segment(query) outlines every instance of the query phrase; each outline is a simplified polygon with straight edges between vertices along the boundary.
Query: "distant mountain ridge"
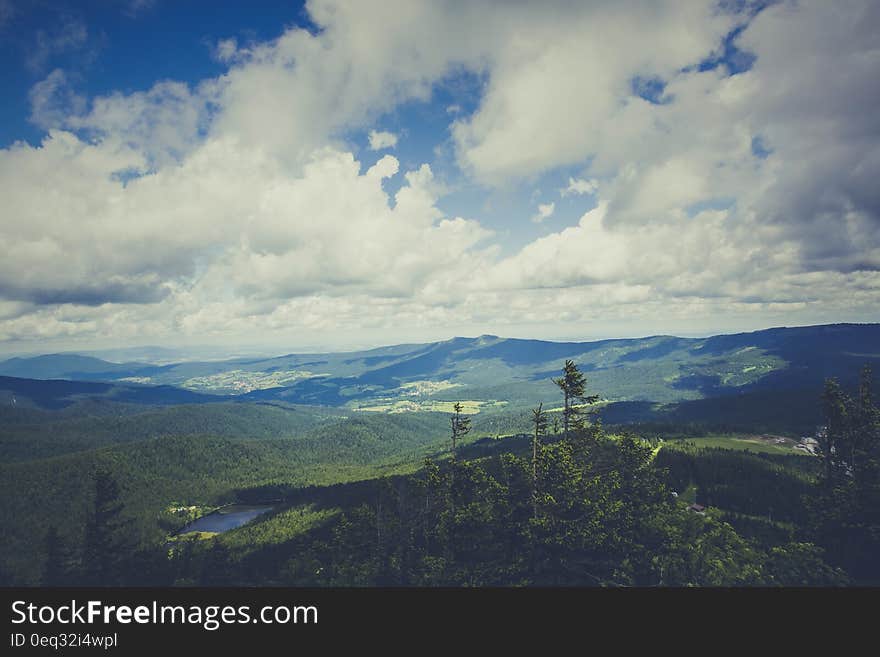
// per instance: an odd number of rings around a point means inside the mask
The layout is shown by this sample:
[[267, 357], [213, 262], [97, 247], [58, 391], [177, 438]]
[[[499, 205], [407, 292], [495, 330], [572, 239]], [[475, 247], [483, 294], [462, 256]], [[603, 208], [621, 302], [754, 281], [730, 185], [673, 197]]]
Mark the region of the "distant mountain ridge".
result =
[[500, 400], [512, 404], [554, 400], [557, 392], [549, 378], [556, 375], [565, 359], [573, 359], [589, 377], [590, 386], [611, 401], [649, 400], [663, 403], [763, 390], [820, 385], [825, 377], [852, 378], [862, 365], [880, 362], [880, 324], [835, 324], [804, 327], [782, 328], [698, 338], [659, 335], [641, 338], [575, 342], [555, 342], [483, 335], [475, 338], [458, 337], [434, 343], [395, 345], [357, 352], [290, 354], [269, 358], [239, 358], [222, 361], [187, 362], [158, 365], [139, 363], [112, 363], [88, 356], [59, 354], [0, 361], [0, 375], [20, 378], [89, 381], [134, 387], [173, 386], [195, 394], [235, 396], [242, 400], [279, 400], [296, 403], [375, 408], [412, 400], [426, 408], [428, 403], [450, 399], [469, 399], [480, 403]]
[[127, 374], [134, 370], [145, 367], [143, 363], [116, 363], [103, 360], [94, 357], [75, 354], [47, 354], [28, 358], [15, 357], [0, 363], [0, 375], [14, 377], [40, 379], [62, 379], [82, 380], [90, 375], [100, 377], [97, 379], [110, 378], [119, 373]]
[[34, 405], [48, 409], [60, 409], [82, 400], [99, 400], [127, 404], [136, 404], [156, 406], [205, 403], [225, 400], [225, 397], [200, 393], [168, 385], [145, 386], [86, 381], [74, 381], [59, 379], [31, 379], [15, 377], [0, 376], [0, 406], [25, 406]]

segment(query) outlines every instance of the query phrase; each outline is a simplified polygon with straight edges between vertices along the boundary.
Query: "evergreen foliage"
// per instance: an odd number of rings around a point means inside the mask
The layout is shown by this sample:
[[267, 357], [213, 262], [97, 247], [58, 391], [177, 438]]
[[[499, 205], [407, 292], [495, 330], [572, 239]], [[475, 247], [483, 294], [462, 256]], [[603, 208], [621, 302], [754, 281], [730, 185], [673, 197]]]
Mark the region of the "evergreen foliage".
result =
[[[823, 396], [826, 425], [820, 433], [820, 458], [700, 447], [698, 442], [663, 442], [605, 429], [583, 409], [598, 400], [573, 362], [567, 361], [557, 383], [563, 398], [561, 433], [548, 432], [549, 419], [542, 402], [531, 412], [532, 432], [513, 439], [460, 446], [471, 425], [459, 403], [450, 416], [360, 418], [316, 427], [289, 439], [238, 440], [200, 436], [166, 437], [2, 467], [3, 485], [45, 501], [31, 526], [14, 515], [5, 518], [20, 547], [30, 535], [39, 537], [27, 578], [8, 557], [0, 572], [0, 583], [119, 585], [480, 586], [825, 586], [880, 583], [876, 555], [880, 550], [880, 418], [867, 369], [855, 394], [829, 380]], [[210, 506], [226, 501], [273, 498], [275, 511], [241, 528], [209, 538], [166, 535], [180, 527], [166, 509], [175, 499]], [[446, 460], [442, 426], [448, 418], [453, 436], [452, 458]], [[692, 507], [683, 498], [687, 490], [706, 508]], [[396, 474], [381, 476], [380, 464], [399, 468]], [[411, 464], [423, 457], [420, 470]]]
[[880, 551], [880, 414], [874, 396], [871, 369], [866, 367], [862, 370], [858, 391], [853, 395], [847, 394], [835, 379], [826, 382], [823, 398], [826, 422], [818, 436], [823, 469], [819, 485], [819, 494], [810, 500], [812, 537], [826, 549], [829, 562], [845, 569], [857, 582], [875, 585], [880, 584], [880, 561], [876, 558]]

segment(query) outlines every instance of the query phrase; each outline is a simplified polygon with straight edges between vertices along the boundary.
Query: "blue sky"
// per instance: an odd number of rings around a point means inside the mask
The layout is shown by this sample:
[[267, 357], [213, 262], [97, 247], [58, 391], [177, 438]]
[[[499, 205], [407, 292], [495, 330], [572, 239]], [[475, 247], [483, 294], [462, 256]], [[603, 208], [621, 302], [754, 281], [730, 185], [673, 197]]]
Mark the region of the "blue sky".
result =
[[[68, 74], [77, 93], [89, 98], [120, 92], [127, 93], [147, 90], [158, 80], [169, 79], [195, 85], [201, 80], [222, 75], [226, 67], [213, 56], [218, 40], [234, 38], [242, 43], [271, 41], [296, 26], [314, 32], [320, 30], [310, 19], [303, 2], [258, 1], [245, 3], [219, 3], [194, 0], [185, 2], [92, 0], [85, 2], [63, 0], [58, 2], [10, 3], [14, 12], [3, 27], [3, 95], [13, 101], [0, 108], [0, 146], [7, 147], [20, 139], [37, 146], [47, 132], [30, 120], [31, 106], [27, 96], [32, 86], [58, 67]], [[509, 253], [561, 225], [574, 224], [584, 212], [596, 204], [589, 198], [556, 198], [571, 176], [576, 176], [583, 167], [571, 166], [533, 177], [528, 187], [510, 185], [488, 190], [460, 175], [450, 145], [449, 122], [451, 116], [466, 116], [477, 109], [485, 77], [463, 68], [434, 83], [430, 99], [407, 102], [376, 118], [375, 128], [401, 135], [395, 152], [403, 168], [414, 169], [424, 162], [431, 162], [435, 175], [450, 187], [438, 205], [448, 213], [466, 215], [478, 212], [483, 223], [498, 232], [498, 243]], [[355, 130], [343, 136], [366, 169], [383, 155], [368, 149], [368, 130]], [[555, 202], [553, 219], [540, 227], [528, 220], [536, 214], [538, 204]], [[384, 186], [392, 195], [404, 182], [400, 175]], [[712, 65], [722, 65], [728, 58], [721, 58]]]
[[876, 92], [863, 84], [877, 75], [877, 6], [856, 2], [835, 13], [818, 2], [516, 4], [421, 2], [354, 3], [319, 0], [310, 3], [135, 0], [48, 1], [0, 0], [0, 190], [9, 203], [0, 225], [5, 266], [0, 266], [0, 352], [169, 344], [357, 346], [481, 333], [556, 338], [710, 333], [787, 324], [877, 320], [880, 256], [878, 220]]
[[[289, 26], [296, 25], [313, 29], [301, 2], [276, 2], [261, 0], [245, 3], [210, 2], [195, 0], [172, 2], [157, 0], [33, 0], [26, 2], [8, 2], [10, 15], [1, 28], [3, 97], [11, 101], [3, 103], [0, 145], [7, 146], [18, 138], [38, 143], [43, 133], [28, 122], [29, 113], [28, 92], [32, 85], [57, 66], [77, 75], [77, 89], [91, 97], [119, 91], [147, 90], [156, 80], [169, 79], [192, 82], [221, 74], [225, 67], [212, 57], [212, 47], [219, 38], [237, 37], [243, 40], [266, 40], [276, 38]], [[64, 42], [64, 35], [69, 34], [71, 25], [84, 28], [85, 38]], [[38, 52], [41, 33], [45, 35], [45, 55], [38, 64], [28, 64]]]

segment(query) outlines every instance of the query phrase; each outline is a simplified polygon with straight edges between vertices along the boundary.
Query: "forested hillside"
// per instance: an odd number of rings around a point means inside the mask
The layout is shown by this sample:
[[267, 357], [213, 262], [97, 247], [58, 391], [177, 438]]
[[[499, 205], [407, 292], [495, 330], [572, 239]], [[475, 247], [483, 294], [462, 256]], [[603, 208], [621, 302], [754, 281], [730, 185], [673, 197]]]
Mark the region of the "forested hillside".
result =
[[[632, 586], [835, 585], [880, 582], [875, 562], [880, 465], [880, 423], [868, 369], [853, 391], [829, 381], [821, 398], [825, 429], [817, 435], [817, 457], [793, 450], [783, 439], [712, 437], [699, 433], [657, 434], [644, 425], [637, 433], [602, 425], [595, 411], [600, 399], [572, 360], [552, 382], [561, 396], [549, 413], [539, 404], [513, 436], [474, 430], [480, 415], [466, 415], [460, 403], [448, 414], [366, 414], [342, 420], [318, 409], [273, 407], [268, 417], [280, 422], [254, 426], [249, 438], [198, 433], [112, 441], [108, 446], [28, 459], [0, 466], [3, 499], [2, 574], [6, 583], [309, 585], [473, 585]], [[271, 504], [274, 510], [239, 528], [219, 534], [176, 534], [191, 519], [229, 502]], [[136, 422], [144, 413], [67, 421], [114, 430], [100, 422]], [[204, 407], [234, 414], [237, 404], [177, 408], [184, 418]], [[95, 560], [114, 565], [100, 575]], [[278, 412], [295, 418], [286, 430]], [[101, 533], [103, 549], [93, 543], [95, 531]], [[30, 410], [20, 420], [35, 421]]]
[[156, 407], [105, 405], [100, 409], [88, 407], [57, 414], [30, 409], [0, 409], [0, 460], [7, 462], [31, 460], [116, 444], [166, 436], [194, 436], [199, 435], [245, 439], [280, 438], [292, 437], [323, 424], [341, 420], [346, 417], [330, 409], [261, 404], [220, 403], [207, 405], [179, 405], [167, 407]]
[[[90, 357], [62, 354], [0, 361], [0, 375], [37, 379], [67, 379], [77, 381], [103, 381], [114, 385], [92, 392], [120, 401], [148, 402], [152, 394], [159, 403], [201, 403], [232, 395], [245, 400], [337, 406], [376, 412], [403, 412], [444, 410], [442, 403], [469, 400], [479, 411], [496, 411], [499, 405], [515, 408], [556, 399], [551, 379], [563, 359], [574, 360], [608, 402], [647, 402], [664, 405], [718, 397], [773, 393], [790, 395], [802, 401], [829, 376], [854, 382], [854, 372], [865, 363], [880, 361], [880, 325], [840, 324], [836, 325], [784, 328], [705, 338], [662, 336], [582, 342], [555, 342], [505, 338], [488, 335], [424, 344], [407, 344], [349, 353], [292, 354], [271, 358], [161, 364], [111, 363]], [[69, 404], [72, 395], [83, 394], [67, 383], [68, 390], [41, 391], [36, 387], [14, 390], [14, 380], [0, 380], [0, 391], [11, 390], [41, 406]]]
[[[0, 521], [6, 529], [0, 539], [0, 554], [6, 569], [33, 583], [40, 563], [26, 546], [39, 546], [47, 526], [57, 527], [61, 535], [76, 543], [82, 540], [85, 514], [92, 498], [91, 477], [96, 468], [104, 468], [118, 481], [127, 516], [132, 520], [134, 541], [149, 543], [163, 537], [162, 521], [174, 523], [163, 511], [177, 502], [212, 508], [248, 496], [248, 490], [270, 486], [260, 495], [274, 499], [284, 490], [309, 484], [342, 482], [372, 477], [383, 472], [412, 469], [421, 458], [442, 448], [446, 419], [442, 416], [370, 416], [335, 421], [319, 414], [316, 427], [313, 417], [268, 428], [271, 435], [256, 436], [253, 427], [236, 436], [230, 435], [237, 424], [227, 425], [225, 434], [213, 435], [190, 424], [188, 433], [175, 433], [170, 425], [157, 437], [123, 435], [111, 446], [40, 458], [39, 451], [64, 451], [71, 434], [45, 438], [35, 457], [24, 459], [25, 444], [18, 444], [18, 461], [0, 464], [0, 492], [6, 502], [0, 512]], [[138, 427], [139, 415], [125, 418], [124, 427]], [[149, 419], [169, 420], [168, 410]], [[293, 413], [275, 408], [269, 417], [278, 419], [274, 412]], [[146, 425], [139, 425], [142, 433], [152, 430]], [[273, 434], [281, 430], [288, 432], [283, 438]]]

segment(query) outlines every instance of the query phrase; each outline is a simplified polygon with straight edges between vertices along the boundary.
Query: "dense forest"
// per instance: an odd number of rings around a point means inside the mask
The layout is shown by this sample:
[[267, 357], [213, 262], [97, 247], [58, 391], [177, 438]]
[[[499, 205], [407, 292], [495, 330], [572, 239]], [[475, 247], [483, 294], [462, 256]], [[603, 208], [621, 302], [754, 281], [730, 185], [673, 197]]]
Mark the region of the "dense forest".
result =
[[[371, 415], [316, 426], [291, 435], [253, 438], [246, 436], [261, 435], [259, 426], [253, 427], [242, 437], [204, 434], [164, 435], [140, 441], [127, 440], [97, 449], [66, 453], [65, 448], [78, 433], [59, 432], [42, 443], [39, 450], [59, 449], [60, 455], [44, 458], [0, 464], [0, 491], [4, 500], [0, 515], [5, 530], [0, 536], [0, 554], [3, 558], [2, 570], [16, 574], [15, 582], [30, 583], [38, 582], [40, 563], [34, 559], [34, 546], [40, 546], [48, 524], [56, 528], [62, 539], [76, 546], [82, 543], [90, 504], [95, 495], [92, 475], [96, 469], [104, 470], [117, 481], [133, 540], [140, 545], [162, 544], [169, 532], [181, 528], [187, 520], [168, 513], [167, 508], [179, 502], [209, 509], [256, 495], [276, 499], [295, 487], [369, 479], [387, 472], [413, 471], [418, 465], [401, 459], [403, 453], [430, 455], [443, 441], [445, 419], [441, 414]], [[216, 420], [217, 410], [225, 416], [231, 411], [212, 405], [209, 414], [198, 417]], [[298, 414], [290, 414], [296, 426], [303, 423]], [[174, 418], [176, 409], [168, 409]]]
[[[331, 423], [323, 412], [312, 416], [289, 408], [301, 430], [297, 438], [279, 437], [282, 424], [255, 424], [247, 441], [228, 436], [169, 435], [73, 453], [62, 447], [51, 457], [2, 465], [6, 528], [2, 577], [3, 584], [425, 586], [630, 586], [859, 585], [880, 583], [880, 572], [875, 557], [880, 541], [880, 420], [867, 368], [854, 392], [829, 379], [821, 398], [825, 424], [818, 433], [818, 456], [705, 447], [682, 426], [678, 441], [638, 426], [638, 433], [604, 425], [595, 410], [600, 396], [587, 393], [586, 377], [568, 360], [559, 379], [560, 407], [549, 413], [539, 404], [511, 437], [471, 439], [472, 421], [457, 404], [452, 414], [376, 415]], [[192, 517], [224, 503], [273, 500], [274, 511], [237, 529], [216, 535], [176, 534]], [[99, 420], [108, 433], [125, 417]], [[186, 408], [176, 411], [182, 427], [192, 420]], [[216, 405], [216, 414], [235, 414], [232, 406]], [[189, 512], [181, 515], [172, 508], [183, 500]]]

